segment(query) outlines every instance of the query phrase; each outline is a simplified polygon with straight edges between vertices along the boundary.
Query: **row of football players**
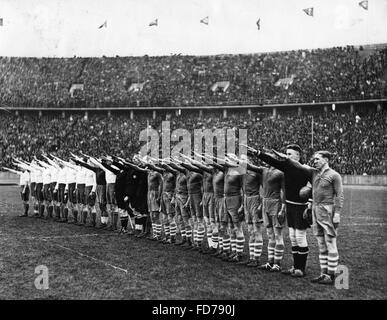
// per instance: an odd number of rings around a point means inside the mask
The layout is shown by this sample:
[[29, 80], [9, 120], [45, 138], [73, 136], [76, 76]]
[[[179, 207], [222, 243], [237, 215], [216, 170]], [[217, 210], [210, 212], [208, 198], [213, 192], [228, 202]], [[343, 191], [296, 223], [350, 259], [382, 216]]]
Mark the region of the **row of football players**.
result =
[[[45, 161], [35, 160], [29, 163], [15, 158], [15, 164], [24, 170], [21, 174], [22, 195], [27, 216], [28, 206], [29, 179], [34, 203], [35, 216], [44, 217], [44, 207], [48, 208], [46, 218], [54, 217], [57, 221], [82, 224], [86, 225], [87, 217], [90, 217], [90, 225], [117, 230], [119, 216], [121, 223], [121, 232], [127, 232], [128, 221], [132, 226], [143, 220], [142, 232], [136, 236], [140, 237], [148, 235], [146, 215], [149, 211], [152, 231], [151, 239], [181, 245], [187, 249], [214, 255], [226, 261], [299, 277], [305, 276], [306, 263], [309, 250], [305, 233], [311, 224], [318, 241], [321, 274], [311, 281], [326, 284], [333, 283], [338, 261], [336, 233], [343, 201], [341, 176], [329, 167], [330, 154], [325, 151], [316, 152], [313, 158], [314, 168], [300, 164], [301, 150], [298, 145], [289, 145], [286, 149], [286, 155], [275, 152], [275, 156], [249, 148], [249, 159], [232, 155], [216, 159], [207, 155], [197, 155], [200, 161], [184, 156], [160, 160], [147, 158], [134, 157], [133, 162], [115, 156], [99, 159], [84, 155], [80, 157], [73, 155], [68, 162], [53, 156], [44, 156]], [[283, 230], [287, 223], [292, 246], [293, 266], [288, 270], [281, 270], [281, 263], [284, 251]], [[268, 262], [264, 264], [259, 263], [263, 247], [262, 225], [265, 225], [268, 238]], [[313, 186], [313, 204], [307, 201], [311, 188], [305, 187], [309, 181]], [[246, 238], [248, 238], [248, 251], [246, 260], [243, 254]], [[101, 216], [97, 224], [96, 198], [100, 208]], [[257, 158], [265, 162], [269, 166], [257, 166]], [[247, 225], [247, 234], [244, 233], [243, 222]], [[179, 230], [180, 241], [175, 241]], [[247, 171], [240, 172], [245, 165]]]

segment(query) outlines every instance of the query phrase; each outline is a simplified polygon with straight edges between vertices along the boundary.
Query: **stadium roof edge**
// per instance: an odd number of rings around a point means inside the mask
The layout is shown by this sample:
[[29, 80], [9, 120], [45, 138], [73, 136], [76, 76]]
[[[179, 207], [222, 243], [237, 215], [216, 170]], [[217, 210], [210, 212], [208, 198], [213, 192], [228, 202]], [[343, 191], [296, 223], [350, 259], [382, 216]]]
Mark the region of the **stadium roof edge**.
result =
[[277, 104], [266, 104], [258, 105], [260, 104], [244, 105], [224, 105], [202, 106], [172, 106], [167, 108], [161, 107], [117, 107], [95, 108], [45, 108], [47, 107], [39, 108], [17, 107], [5, 108], [0, 105], [0, 111], [2, 110], [11, 111], [15, 110], [34, 111], [94, 111], [116, 111], [125, 110], [129, 111], [142, 110], [142, 111], [146, 110], [150, 111], [155, 110], [180, 110], [178, 109], [187, 110], [214, 109], [237, 109], [260, 108], [267, 108], [295, 107], [303, 107], [322, 106], [336, 104], [334, 105], [345, 104], [375, 103], [383, 102], [387, 102], [387, 97], [380, 99], [358, 100], [334, 101], [327, 102], [305, 103], [299, 103]]

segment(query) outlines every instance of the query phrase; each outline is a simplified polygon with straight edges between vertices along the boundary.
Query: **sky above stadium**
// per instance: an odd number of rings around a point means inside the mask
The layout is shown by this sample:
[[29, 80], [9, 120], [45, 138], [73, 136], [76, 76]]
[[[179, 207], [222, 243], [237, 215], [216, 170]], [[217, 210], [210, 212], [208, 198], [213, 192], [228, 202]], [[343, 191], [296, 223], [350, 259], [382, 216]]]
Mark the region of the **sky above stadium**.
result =
[[[0, 0], [0, 16], [3, 20], [3, 24], [0, 28], [0, 56], [38, 56], [60, 57], [85, 56], [113, 56], [189, 54], [198, 55], [249, 53], [335, 46], [350, 44], [355, 45], [364, 44], [387, 43], [387, 0], [368, 0], [368, 11], [357, 4], [362, 0], [186, 0]], [[307, 15], [302, 9], [314, 7], [314, 17]], [[154, 19], [158, 19], [158, 26], [148, 26]], [[199, 21], [208, 16], [208, 25]], [[260, 31], [255, 23], [260, 19]], [[106, 21], [106, 27], [98, 28]]]

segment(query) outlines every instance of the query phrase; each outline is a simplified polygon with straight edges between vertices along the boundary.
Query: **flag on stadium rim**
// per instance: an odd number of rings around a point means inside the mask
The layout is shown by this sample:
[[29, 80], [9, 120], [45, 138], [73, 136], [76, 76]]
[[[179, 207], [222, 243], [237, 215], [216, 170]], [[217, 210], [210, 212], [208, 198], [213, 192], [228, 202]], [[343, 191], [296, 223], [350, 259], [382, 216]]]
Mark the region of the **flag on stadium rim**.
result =
[[309, 8], [303, 9], [303, 10], [307, 15], [312, 16], [313, 16], [313, 7], [311, 7]]
[[105, 20], [105, 22], [101, 25], [98, 27], [100, 29], [104, 27], [107, 28], [107, 20]]
[[209, 23], [209, 16], [206, 17], [200, 20], [200, 24], [201, 23], [208, 25]]
[[368, 0], [364, 0], [364, 1], [359, 2], [359, 7], [360, 5], [363, 9], [368, 10]]
[[259, 18], [256, 23], [258, 30], [260, 30], [260, 18]]
[[149, 26], [158, 26], [158, 19], [156, 19], [152, 21], [149, 23]]

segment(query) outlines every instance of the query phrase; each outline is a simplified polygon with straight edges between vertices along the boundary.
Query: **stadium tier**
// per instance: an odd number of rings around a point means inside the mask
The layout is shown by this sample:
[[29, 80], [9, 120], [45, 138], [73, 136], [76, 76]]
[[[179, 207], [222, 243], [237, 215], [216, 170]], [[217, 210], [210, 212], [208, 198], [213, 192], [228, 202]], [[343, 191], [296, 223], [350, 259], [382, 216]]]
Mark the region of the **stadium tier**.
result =
[[323, 49], [280, 52], [244, 55], [184, 56], [179, 55], [152, 57], [54, 58], [26, 58], [6, 57], [0, 58], [0, 106], [4, 108], [21, 107], [88, 107], [92, 108], [115, 107], [167, 107], [267, 104], [328, 102], [339, 101], [375, 99], [386, 97], [387, 51], [385, 47], [368, 53], [352, 46]]
[[[248, 129], [248, 143], [251, 147], [282, 149], [289, 143], [297, 143], [306, 151], [303, 158], [307, 162], [313, 151], [328, 149], [336, 155], [331, 166], [342, 174], [386, 174], [387, 164], [385, 156], [386, 132], [386, 112], [383, 108], [378, 111], [368, 108], [359, 109], [354, 114], [347, 110], [339, 110], [326, 112], [316, 110], [306, 111], [300, 116], [295, 110], [282, 113], [276, 118], [271, 117], [270, 112], [264, 113], [253, 112], [249, 114], [243, 110], [235, 110], [222, 119], [221, 110], [205, 110], [201, 117], [195, 112], [186, 111], [180, 116], [168, 115], [172, 129], [185, 128], [191, 132], [195, 129], [235, 128]], [[40, 118], [37, 113], [27, 112], [18, 116], [3, 110], [0, 114], [0, 166], [11, 166], [11, 158], [18, 157], [29, 160], [43, 152], [54, 152], [60, 157], [67, 158], [70, 151], [74, 152], [81, 151], [97, 157], [104, 152], [115, 155], [128, 157], [138, 152], [140, 147], [145, 143], [139, 141], [140, 131], [146, 128], [148, 124], [160, 131], [162, 122], [167, 114], [160, 114], [153, 120], [147, 111], [137, 113], [133, 120], [128, 113], [113, 113], [109, 116], [96, 113], [91, 114], [86, 118], [78, 112], [64, 118], [57, 114], [44, 114]], [[312, 115], [313, 117], [313, 149], [311, 143]]]

